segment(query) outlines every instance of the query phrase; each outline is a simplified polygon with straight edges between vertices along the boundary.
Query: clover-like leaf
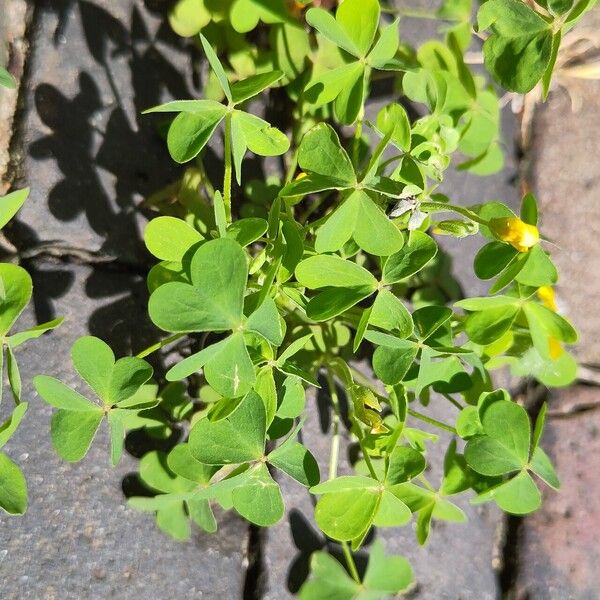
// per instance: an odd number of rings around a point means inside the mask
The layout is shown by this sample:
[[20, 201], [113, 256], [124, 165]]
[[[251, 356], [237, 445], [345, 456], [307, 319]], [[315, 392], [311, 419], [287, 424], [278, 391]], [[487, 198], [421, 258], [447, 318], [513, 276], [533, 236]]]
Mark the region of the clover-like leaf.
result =
[[13, 349], [30, 340], [35, 339], [41, 336], [45, 333], [54, 329], [62, 324], [65, 318], [60, 317], [50, 321], [34, 326], [28, 329], [10, 335], [6, 337], [9, 346]]
[[257, 393], [250, 391], [235, 410], [226, 418], [212, 423], [208, 418], [200, 419], [192, 429], [189, 441], [189, 451], [200, 463], [212, 465], [237, 464], [260, 459], [264, 454], [266, 430], [266, 415], [263, 401]]
[[317, 485], [311, 489], [311, 493], [322, 494], [315, 509], [315, 519], [321, 530], [331, 538], [342, 541], [354, 540], [362, 537], [372, 524], [380, 504], [383, 492], [378, 482], [370, 478], [359, 476], [343, 476]]
[[334, 598], [337, 600], [351, 600], [356, 597], [360, 589], [359, 584], [353, 580], [341, 564], [332, 555], [318, 550], [311, 555], [310, 566], [310, 570], [311, 578], [302, 585], [299, 596], [301, 600], [324, 600], [327, 598]]
[[[82, 459], [87, 453], [105, 414], [101, 408], [89, 403], [90, 407], [88, 411], [59, 409], [53, 414], [51, 422], [51, 434], [53, 446], [60, 457], [69, 462], [76, 462]], [[43, 391], [38, 390], [41, 396]]]
[[286, 4], [281, 0], [232, 0], [230, 13], [229, 17], [234, 30], [240, 33], [245, 33], [253, 30], [258, 24], [261, 21], [267, 24], [272, 24], [286, 22], [293, 22], [293, 19], [289, 13]]
[[490, 0], [481, 6], [478, 13], [478, 27], [480, 31], [489, 30], [491, 34], [484, 44], [483, 49], [486, 67], [498, 82], [507, 89], [523, 93], [530, 91], [543, 76], [550, 60], [552, 43], [552, 25], [528, 5], [518, 0]]
[[28, 273], [22, 268], [16, 265], [5, 263], [0, 263], [0, 336], [5, 336], [28, 304], [32, 294], [32, 280]]
[[285, 153], [289, 147], [289, 140], [285, 134], [262, 119], [254, 115], [237, 110], [231, 114], [231, 129], [234, 163], [238, 184], [241, 180], [241, 163], [247, 149], [260, 156], [277, 156]]
[[499, 475], [521, 469], [527, 465], [529, 458], [530, 437], [531, 433], [529, 419], [523, 408], [511, 402], [494, 402], [483, 414], [482, 423], [485, 435], [473, 438], [468, 444], [465, 450], [465, 457], [470, 466], [479, 473], [490, 476]]
[[268, 461], [272, 464], [303, 485], [310, 487], [319, 483], [320, 476], [318, 464], [313, 456], [303, 445], [296, 441], [297, 432], [299, 428], [298, 426], [287, 439], [268, 455]]
[[389, 256], [384, 266], [383, 273], [383, 281], [387, 284], [394, 283], [413, 275], [425, 267], [435, 256], [437, 252], [437, 245], [433, 239], [425, 233], [418, 231], [414, 231], [410, 233], [408, 241], [401, 250]]
[[[0, 197], [0, 230], [11, 220], [21, 207], [28, 197], [29, 193], [29, 188], [25, 188], [23, 189], [14, 191], [4, 196]], [[2, 70], [0, 66], [0, 79]], [[2, 85], [1, 79], [0, 84]]]
[[320, 123], [307, 132], [303, 137], [299, 148], [298, 159], [299, 166], [310, 174], [314, 173], [332, 179], [340, 186], [347, 187], [356, 182], [356, 176], [352, 164], [348, 155], [341, 145], [338, 135], [328, 123]]
[[166, 216], [160, 216], [150, 221], [146, 227], [144, 234], [144, 239], [147, 249], [155, 256], [161, 260], [174, 261], [181, 262], [183, 257], [190, 248], [204, 239], [202, 235], [195, 229], [183, 220], [174, 217]]
[[[369, 560], [363, 581], [363, 585], [372, 597], [385, 597], [389, 595], [397, 595], [408, 590], [413, 581], [413, 574], [412, 569], [408, 561], [403, 556], [387, 556], [384, 551], [383, 543], [377, 539], [370, 548]], [[381, 594], [381, 596], [376, 596], [376, 594]]]
[[23, 402], [14, 407], [11, 415], [0, 426], [0, 448], [4, 446], [10, 439], [17, 429], [23, 418], [28, 408], [28, 403]]
[[257, 95], [264, 90], [270, 87], [284, 76], [282, 71], [275, 70], [270, 72], [256, 74], [245, 79], [237, 81], [231, 85], [232, 98], [233, 102], [237, 104], [245, 101]]
[[245, 518], [259, 526], [269, 526], [274, 524], [282, 518], [284, 513], [284, 507], [283, 498], [279, 486], [273, 479], [264, 463], [260, 463], [250, 469], [242, 484], [234, 488], [232, 492], [233, 507]]
[[120, 459], [125, 431], [122, 419], [125, 414], [154, 406], [159, 402], [155, 397], [149, 402], [147, 398], [135, 396], [141, 387], [149, 380], [153, 373], [152, 367], [142, 359], [131, 357], [122, 358], [116, 361], [114, 355], [108, 346], [100, 339], [90, 336], [84, 336], [75, 342], [71, 351], [74, 366], [82, 377], [94, 391], [101, 402], [102, 406], [88, 399], [55, 378], [42, 375], [36, 376], [33, 381], [36, 389], [45, 402], [58, 409], [52, 416], [51, 427], [52, 442], [59, 456], [68, 461], [79, 461], [86, 455], [103, 418], [107, 415], [111, 431], [111, 441], [113, 465]]
[[190, 267], [191, 285], [177, 282], [167, 283], [154, 291], [149, 302], [149, 314], [154, 323], [160, 328], [174, 332], [209, 331], [224, 331], [236, 328], [241, 324], [243, 312], [243, 300], [248, 274], [248, 269], [244, 252], [238, 243], [228, 238], [221, 238], [205, 243], [197, 249], [192, 258]]
[[362, 584], [353, 580], [341, 564], [331, 555], [321, 551], [314, 552], [311, 557], [310, 570], [310, 579], [304, 583], [300, 591], [300, 600], [324, 600], [329, 597], [338, 600], [366, 599], [379, 600], [400, 594], [409, 588], [413, 580], [413, 574], [409, 562], [402, 556], [386, 556], [381, 540], [376, 540], [370, 548], [369, 560]]
[[222, 65], [212, 47], [206, 38], [200, 33], [200, 40], [207, 59], [212, 69], [216, 76], [223, 91], [229, 102], [233, 101], [232, 93], [229, 82]]
[[167, 137], [167, 145], [172, 158], [179, 163], [188, 162], [197, 156], [207, 143], [225, 115], [225, 107], [219, 104], [219, 107], [195, 112], [182, 112], [176, 116], [171, 125]]
[[388, 385], [394, 385], [401, 382], [412, 365], [418, 353], [419, 349], [418, 345], [414, 342], [410, 340], [401, 339], [397, 337], [368, 330], [365, 334], [365, 338], [378, 345], [373, 355], [373, 367], [378, 378], [384, 383]]
[[222, 120], [226, 118], [225, 133], [232, 145], [234, 163], [238, 184], [241, 179], [241, 163], [247, 148], [260, 156], [272, 156], [284, 153], [289, 147], [289, 141], [283, 133], [258, 117], [233, 108], [237, 104], [241, 103], [259, 93], [280, 79], [284, 74], [278, 71], [255, 75], [230, 84], [222, 65], [207, 39], [200, 33], [201, 43], [216, 78], [228, 101], [228, 107], [212, 100], [182, 100], [174, 101], [148, 109], [145, 113], [162, 112], [175, 112], [179, 113], [172, 122], [167, 137], [167, 145], [172, 158], [180, 163], [188, 162], [197, 156], [207, 143]]
[[480, 401], [478, 411], [483, 433], [470, 438], [465, 448], [465, 458], [472, 470], [487, 476], [495, 476], [518, 472], [516, 476], [493, 486], [472, 500], [473, 504], [494, 500], [503, 510], [515, 514], [525, 514], [537, 509], [541, 502], [541, 495], [535, 483], [527, 471], [531, 470], [552, 487], [559, 488], [559, 482], [551, 462], [538, 445], [544, 423], [544, 410], [537, 424], [532, 441], [530, 423], [525, 409], [510, 401], [490, 397]]
[[24, 514], [27, 508], [28, 499], [27, 494], [27, 484], [24, 476], [20, 468], [4, 453], [0, 452], [0, 509], [11, 515], [19, 515]]
[[281, 326], [280, 317], [275, 303], [272, 298], [267, 297], [261, 304], [248, 318], [246, 325], [246, 330], [256, 333], [276, 346], [279, 346], [283, 340], [283, 332]]

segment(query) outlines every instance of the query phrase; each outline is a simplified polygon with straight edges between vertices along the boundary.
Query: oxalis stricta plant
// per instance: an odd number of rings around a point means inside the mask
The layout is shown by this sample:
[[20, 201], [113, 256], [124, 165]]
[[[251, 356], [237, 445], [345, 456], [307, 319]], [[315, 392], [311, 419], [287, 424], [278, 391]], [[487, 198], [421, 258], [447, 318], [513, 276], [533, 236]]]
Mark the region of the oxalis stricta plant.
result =
[[[22, 382], [16, 354], [23, 343], [36, 338], [60, 325], [63, 319], [61, 318], [20, 331], [13, 331], [15, 323], [30, 302], [33, 290], [32, 280], [26, 270], [16, 264], [8, 263], [0, 263], [0, 400], [2, 402], [5, 367], [9, 385], [14, 403], [10, 416], [0, 424], [0, 449], [4, 446], [16, 432], [28, 408], [28, 403], [22, 400]], [[19, 466], [4, 452], [0, 452], [0, 508], [9, 514], [23, 514], [27, 507], [27, 483]], [[27, 198], [29, 189], [21, 189], [0, 197], [0, 230], [13, 218]], [[16, 85], [14, 79], [4, 68], [0, 66], [0, 88], [14, 89]]]
[[[491, 501], [510, 514], [527, 514], [541, 506], [540, 483], [559, 488], [557, 475], [541, 446], [545, 407], [532, 427], [527, 412], [502, 389], [494, 389], [490, 371], [508, 364], [517, 375], [533, 376], [546, 385], [563, 386], [574, 380], [576, 364], [563, 345], [576, 342], [576, 331], [557, 313], [552, 288], [558, 276], [538, 227], [537, 204], [532, 194], [523, 198], [519, 216], [498, 200], [461, 207], [437, 189], [451, 163], [475, 175], [490, 174], [503, 166], [497, 85], [522, 93], [540, 84], [547, 92], [560, 39], [592, 4], [584, 0], [528, 3], [517, 0], [489, 0], [481, 5], [473, 26], [471, 2], [446, 0], [436, 15], [444, 22], [443, 39], [427, 41], [416, 50], [401, 41], [397, 11], [371, 0], [314, 3], [317, 7], [281, 0], [235, 0], [219, 3], [179, 0], [171, 13], [171, 24], [182, 35], [195, 36], [211, 68], [206, 75], [206, 99], [177, 100], [148, 110], [158, 119], [168, 119], [167, 147], [176, 162], [190, 163], [181, 180], [147, 201], [164, 213], [148, 223], [144, 238], [149, 251], [160, 261], [148, 275], [150, 319], [169, 335], [135, 357], [118, 358], [99, 338], [83, 337], [72, 346], [73, 365], [95, 394], [90, 400], [49, 376], [34, 379], [40, 397], [56, 408], [50, 430], [56, 451], [67, 460], [82, 460], [103, 420], [110, 426], [113, 462], [120, 460], [125, 432], [143, 428], [153, 437], [171, 440], [170, 452], [150, 452], [141, 459], [140, 476], [148, 495], [128, 499], [134, 508], [156, 514], [157, 526], [179, 540], [189, 537], [192, 522], [208, 533], [217, 529], [213, 506], [232, 509], [254, 524], [269, 527], [284, 517], [284, 501], [278, 482], [288, 476], [317, 496], [314, 520], [333, 545], [339, 542], [346, 565], [324, 551], [313, 554], [310, 577], [300, 591], [301, 598], [382, 598], [407, 590], [414, 576], [404, 558], [386, 556], [380, 542], [374, 542], [365, 574], [359, 574], [353, 557], [374, 527], [403, 527], [415, 520], [417, 542], [426, 544], [433, 520], [466, 521], [454, 498], [469, 493], [473, 504]], [[460, 300], [437, 237], [481, 235], [487, 241], [474, 258], [474, 274], [491, 283], [488, 296]], [[297, 440], [307, 413], [316, 409], [305, 401], [306, 390], [324, 386], [333, 412], [328, 470], [322, 474], [309, 448]], [[155, 381], [145, 357], [186, 336], [192, 351]], [[291, 116], [288, 134], [251, 112], [253, 99], [268, 89]], [[245, 181], [244, 160], [248, 154], [283, 157], [285, 176]], [[216, 191], [205, 173], [203, 148], [223, 132], [223, 180]], [[359, 449], [351, 475], [338, 475], [343, 420]], [[390, 81], [397, 99], [370, 116], [367, 101], [376, 79]], [[493, 81], [471, 71], [463, 57], [474, 42], [474, 29], [483, 41], [484, 62]], [[430, 446], [447, 444], [443, 473], [433, 481], [426, 473]], [[443, 421], [434, 416], [440, 403], [451, 403], [456, 417]], [[341, 415], [340, 388], [347, 397], [348, 415]], [[404, 106], [409, 102], [420, 116], [410, 120]], [[418, 427], [439, 428], [439, 437]], [[357, 364], [367, 358], [371, 374]]]

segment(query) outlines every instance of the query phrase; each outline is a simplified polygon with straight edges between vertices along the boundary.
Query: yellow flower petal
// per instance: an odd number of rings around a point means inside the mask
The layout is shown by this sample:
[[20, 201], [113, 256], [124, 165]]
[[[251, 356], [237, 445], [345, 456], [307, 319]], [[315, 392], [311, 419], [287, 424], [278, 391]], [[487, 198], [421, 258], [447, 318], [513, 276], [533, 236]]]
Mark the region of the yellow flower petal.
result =
[[557, 305], [556, 305], [554, 289], [550, 286], [541, 286], [537, 291], [537, 295], [540, 300], [544, 306], [551, 310], [555, 312], [557, 311]]
[[563, 354], [564, 350], [560, 342], [556, 338], [550, 337], [549, 340], [549, 352], [551, 360], [556, 360]]
[[517, 217], [503, 217], [490, 219], [489, 227], [493, 234], [500, 240], [509, 243], [520, 252], [526, 252], [540, 241], [538, 228], [526, 223]]

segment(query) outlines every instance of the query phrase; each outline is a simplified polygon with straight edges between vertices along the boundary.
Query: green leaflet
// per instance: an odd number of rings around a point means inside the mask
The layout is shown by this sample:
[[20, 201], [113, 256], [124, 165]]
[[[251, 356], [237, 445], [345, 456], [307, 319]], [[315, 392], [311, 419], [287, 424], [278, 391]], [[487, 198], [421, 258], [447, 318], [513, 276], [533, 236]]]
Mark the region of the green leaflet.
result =
[[7, 513], [11, 515], [21, 515], [27, 510], [27, 483], [19, 467], [5, 454], [0, 452], [0, 508]]
[[108, 345], [98, 338], [85, 336], [74, 343], [71, 350], [72, 360], [77, 371], [95, 393], [102, 406], [80, 394], [55, 378], [39, 375], [34, 378], [34, 386], [43, 400], [58, 410], [52, 415], [51, 428], [52, 443], [58, 454], [65, 460], [75, 462], [81, 460], [87, 453], [103, 418], [107, 415], [111, 433], [111, 454], [114, 465], [120, 460], [125, 432], [123, 424], [124, 416], [155, 406], [159, 399], [141, 396], [137, 393], [153, 374], [153, 368], [141, 358], [127, 357], [116, 360]]
[[13, 77], [4, 67], [0, 66], [0, 86], [6, 88], [13, 89], [17, 86], [15, 80]]
[[551, 58], [552, 36], [552, 25], [527, 5], [517, 0], [489, 0], [478, 11], [478, 27], [480, 31], [489, 30], [491, 34], [484, 44], [483, 51], [486, 66], [497, 82], [508, 89], [523, 93], [530, 91], [543, 76]]
[[146, 227], [144, 234], [144, 240], [147, 248], [154, 256], [162, 260], [181, 262], [185, 254], [189, 251], [191, 247], [203, 240], [203, 236], [183, 220], [167, 216], [161, 216], [150, 221]]
[[[14, 191], [0, 198], [0, 230], [11, 220], [21, 207], [29, 195], [29, 188]], [[0, 85], [2, 85], [2, 71], [0, 67]]]
[[478, 473], [488, 476], [498, 476], [518, 472], [516, 476], [493, 486], [472, 500], [477, 503], [493, 500], [505, 511], [515, 514], [525, 514], [536, 510], [541, 502], [541, 495], [528, 471], [532, 471], [553, 488], [559, 488], [559, 480], [547, 455], [538, 446], [544, 425], [545, 407], [540, 413], [532, 440], [529, 419], [525, 410], [518, 405], [506, 400], [497, 400], [490, 402], [479, 403], [478, 414], [481, 425], [481, 433], [475, 430], [475, 435], [469, 439], [465, 449], [465, 458], [470, 467]]
[[232, 329], [240, 325], [243, 312], [243, 297], [248, 274], [245, 254], [239, 245], [228, 237], [208, 242], [199, 247], [193, 255], [190, 266], [191, 285], [177, 282], [169, 283], [159, 287], [151, 296], [149, 306], [149, 313], [155, 324], [163, 329], [173, 332], [223, 330]]

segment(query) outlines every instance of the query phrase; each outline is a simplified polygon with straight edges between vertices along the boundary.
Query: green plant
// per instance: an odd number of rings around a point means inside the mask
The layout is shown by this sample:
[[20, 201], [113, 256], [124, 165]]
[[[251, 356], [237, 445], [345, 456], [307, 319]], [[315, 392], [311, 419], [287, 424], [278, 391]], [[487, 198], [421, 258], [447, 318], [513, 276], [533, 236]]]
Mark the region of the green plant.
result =
[[[150, 318], [169, 335], [133, 358], [116, 359], [106, 344], [89, 336], [76, 342], [71, 352], [75, 368], [102, 401], [97, 405], [48, 376], [34, 378], [38, 394], [56, 409], [50, 435], [59, 454], [68, 461], [83, 458], [105, 414], [111, 429], [113, 463], [119, 460], [126, 431], [142, 428], [164, 440], [183, 422], [191, 430], [168, 453], [152, 452], [142, 458], [139, 474], [150, 496], [130, 498], [131, 506], [156, 514], [157, 526], [179, 540], [190, 536], [190, 520], [209, 533], [218, 529], [211, 506], [216, 503], [263, 527], [276, 523], [284, 515], [279, 470], [318, 496], [314, 518], [324, 534], [341, 545], [348, 572], [330, 555], [320, 552], [313, 556], [312, 577], [300, 591], [301, 598], [381, 598], [409, 588], [413, 573], [402, 557], [387, 557], [376, 543], [362, 581], [352, 557], [373, 527], [403, 527], [415, 516], [418, 543], [427, 543], [432, 520], [465, 521], [465, 515], [451, 498], [474, 490], [473, 503], [493, 500], [508, 513], [525, 514], [538, 508], [542, 499], [531, 473], [556, 489], [560, 484], [549, 459], [539, 446], [544, 420], [543, 409], [532, 431], [528, 414], [502, 390], [494, 390], [490, 371], [505, 364], [548, 385], [566, 385], [574, 379], [576, 364], [563, 345], [576, 342], [576, 332], [554, 305], [552, 287], [559, 277], [538, 231], [536, 198], [525, 195], [519, 215], [498, 201], [463, 207], [436, 191], [453, 159], [459, 168], [480, 176], [498, 170], [503, 164], [496, 87], [467, 67], [463, 55], [472, 42], [471, 3], [447, 0], [436, 16], [446, 22], [444, 40], [430, 40], [415, 50], [400, 41], [397, 20], [383, 25], [378, 0], [344, 0], [335, 13], [281, 0], [233, 0], [216, 6], [207, 0], [179, 0], [170, 21], [183, 35], [197, 35], [211, 69], [207, 85], [211, 99], [179, 100], [149, 109], [149, 113], [170, 113], [166, 146], [177, 163], [193, 161], [181, 181], [148, 201], [166, 213], [149, 222], [144, 237], [148, 249], [159, 261], [148, 276]], [[547, 90], [561, 34], [592, 5], [588, 1], [527, 4], [518, 0], [488, 0], [479, 9], [477, 21], [488, 71], [504, 88], [524, 92], [541, 80]], [[491, 282], [490, 296], [456, 301], [456, 293], [434, 236], [461, 237], [480, 234], [488, 241], [473, 260], [476, 276]], [[326, 385], [333, 415], [328, 473], [323, 482], [311, 451], [296, 439], [306, 411], [305, 388]], [[248, 100], [277, 86], [292, 118], [291, 141], [281, 130], [248, 112]], [[241, 186], [247, 149], [259, 156], [285, 156], [285, 177], [247, 182], [241, 194], [232, 189], [232, 174]], [[143, 358], [183, 337], [191, 339], [194, 351], [167, 370], [164, 388], [150, 380], [153, 371]], [[348, 397], [350, 432], [360, 449], [354, 474], [339, 476], [341, 414], [338, 385]], [[202, 151], [224, 123], [223, 191], [215, 191], [205, 175]], [[365, 105], [374, 79], [391, 78], [399, 98], [370, 119]], [[429, 443], [448, 442], [443, 476], [438, 487], [425, 476]], [[454, 422], [441, 422], [428, 413], [428, 406], [448, 401], [457, 409]], [[370, 357], [374, 376], [369, 378], [356, 368], [356, 357]], [[425, 114], [411, 121], [402, 103], [417, 103]], [[415, 427], [420, 422], [440, 430], [444, 439]]]
[[[32, 279], [25, 269], [17, 265], [9, 263], [0, 263], [0, 401], [2, 400], [5, 362], [8, 380], [14, 404], [11, 414], [0, 426], [0, 448], [6, 444], [17, 430], [28, 408], [29, 403], [22, 401], [22, 382], [16, 354], [17, 349], [25, 342], [37, 338], [60, 325], [63, 319], [58, 318], [22, 331], [13, 332], [13, 326], [30, 301], [33, 293]], [[27, 484], [21, 469], [4, 453], [0, 452], [0, 508], [10, 514], [23, 514], [27, 507]], [[14, 217], [28, 196], [29, 189], [21, 189], [0, 197], [0, 230]], [[0, 86], [15, 89], [15, 81], [4, 68], [0, 67]]]

